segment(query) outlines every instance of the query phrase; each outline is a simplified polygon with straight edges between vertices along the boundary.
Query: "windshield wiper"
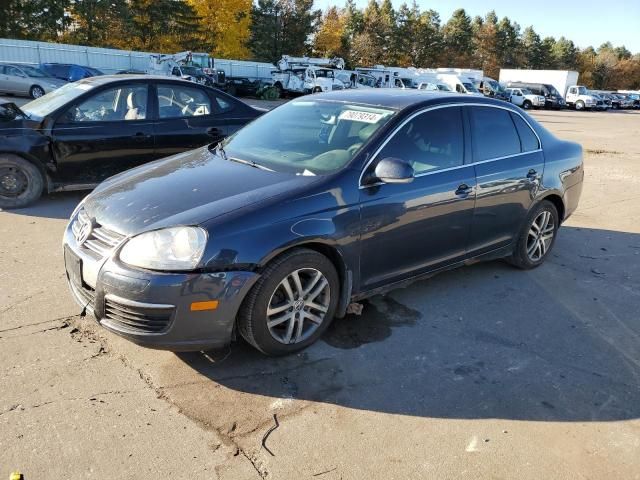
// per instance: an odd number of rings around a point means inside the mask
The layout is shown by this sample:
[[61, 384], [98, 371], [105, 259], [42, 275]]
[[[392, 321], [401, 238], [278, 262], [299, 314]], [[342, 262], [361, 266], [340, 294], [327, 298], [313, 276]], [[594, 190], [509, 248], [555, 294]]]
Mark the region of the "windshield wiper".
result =
[[237, 158], [233, 157], [229, 157], [229, 160], [239, 163], [248, 165], [252, 167], [267, 171], [273, 172], [276, 170], [273, 170], [254, 161], [251, 161]]

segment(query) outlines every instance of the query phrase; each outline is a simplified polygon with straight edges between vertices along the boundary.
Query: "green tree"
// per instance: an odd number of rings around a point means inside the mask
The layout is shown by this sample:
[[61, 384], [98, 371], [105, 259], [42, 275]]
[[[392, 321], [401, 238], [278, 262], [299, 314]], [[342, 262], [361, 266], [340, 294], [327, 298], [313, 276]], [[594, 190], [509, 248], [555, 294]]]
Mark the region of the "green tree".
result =
[[[72, 27], [66, 32], [64, 40], [73, 43], [90, 46], [105, 47], [118, 47], [123, 46], [123, 39], [132, 34], [131, 15], [126, 0], [74, 0], [69, 11]], [[113, 35], [113, 32], [120, 32], [122, 35]]]
[[574, 70], [577, 66], [577, 60], [578, 50], [572, 41], [567, 39], [563, 35], [554, 44], [550, 53], [556, 68], [564, 70]]
[[505, 68], [512, 68], [521, 65], [522, 61], [522, 49], [520, 35], [520, 26], [515, 22], [512, 23], [507, 17], [503, 17], [498, 24], [498, 54], [500, 65]]
[[532, 69], [541, 69], [545, 67], [545, 54], [540, 36], [535, 31], [531, 25], [524, 30], [522, 40], [522, 44], [524, 56], [522, 67]]
[[470, 65], [473, 54], [473, 31], [470, 18], [464, 9], [457, 9], [443, 27], [444, 51], [444, 60], [450, 63], [445, 66], [462, 67]]
[[499, 32], [498, 23], [498, 19], [494, 11], [490, 11], [484, 19], [478, 18], [474, 21], [474, 46], [475, 44], [473, 66], [482, 69], [488, 77], [498, 78], [501, 61], [500, 54], [501, 50], [500, 43], [501, 38]]
[[129, 6], [131, 14], [131, 20], [132, 36], [129, 42], [129, 48], [133, 48], [154, 51], [173, 51], [186, 49], [193, 50], [202, 50], [202, 45], [197, 41], [199, 32], [199, 20], [193, 8], [183, 0], [129, 0]]

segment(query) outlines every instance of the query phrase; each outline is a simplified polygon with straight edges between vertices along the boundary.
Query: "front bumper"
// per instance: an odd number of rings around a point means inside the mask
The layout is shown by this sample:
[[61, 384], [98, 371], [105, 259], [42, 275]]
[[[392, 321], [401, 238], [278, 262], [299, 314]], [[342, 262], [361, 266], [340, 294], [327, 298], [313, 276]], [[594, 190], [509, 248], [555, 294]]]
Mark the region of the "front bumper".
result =
[[[248, 271], [235, 271], [204, 273], [170, 273], [156, 272], [130, 267], [119, 261], [118, 254], [121, 244], [102, 259], [96, 259], [96, 255], [78, 245], [71, 230], [71, 223], [65, 231], [64, 244], [65, 265], [69, 286], [76, 302], [90, 312], [101, 326], [110, 331], [146, 347], [178, 351], [189, 351], [223, 347], [231, 342], [237, 313], [244, 298], [257, 279], [259, 274]], [[217, 309], [192, 310], [192, 302], [217, 302]]]

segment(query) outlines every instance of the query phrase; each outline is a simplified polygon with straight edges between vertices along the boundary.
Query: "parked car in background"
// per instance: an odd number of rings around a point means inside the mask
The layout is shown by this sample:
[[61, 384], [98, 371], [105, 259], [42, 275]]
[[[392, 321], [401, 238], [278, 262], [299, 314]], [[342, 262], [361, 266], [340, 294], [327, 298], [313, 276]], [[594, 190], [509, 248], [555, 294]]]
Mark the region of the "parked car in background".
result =
[[539, 267], [551, 253], [560, 224], [576, 210], [583, 182], [582, 149], [578, 144], [559, 140], [514, 105], [484, 97], [390, 89], [364, 89], [323, 93], [291, 101], [265, 114], [213, 149], [203, 148], [138, 168], [109, 179], [83, 200], [73, 213], [63, 239], [65, 264], [71, 292], [78, 304], [93, 313], [102, 327], [142, 345], [173, 350], [203, 350], [228, 344], [236, 332], [260, 351], [271, 356], [291, 353], [307, 347], [321, 337], [334, 317], [344, 317], [349, 303], [478, 259], [506, 258], [520, 269]]
[[610, 99], [607, 98], [605, 94], [590, 91], [590, 94], [596, 99], [596, 103], [595, 110], [605, 111], [611, 108], [611, 103]]
[[215, 144], [263, 113], [224, 93], [208, 87], [168, 77], [115, 75], [95, 77], [68, 84], [17, 109], [12, 103], [5, 107], [6, 117], [0, 116], [0, 208], [24, 207], [34, 201], [45, 191], [90, 189], [108, 177], [125, 170], [153, 160], [209, 144]]
[[44, 71], [49, 75], [56, 78], [67, 81], [72, 82], [86, 78], [103, 75], [105, 74], [96, 68], [73, 64], [51, 63], [40, 63], [40, 69]]
[[558, 109], [562, 108], [566, 106], [565, 100], [555, 87], [550, 84], [527, 82], [515, 82], [511, 81], [506, 83], [506, 87], [511, 88], [525, 88], [532, 92], [533, 94], [543, 96], [545, 99], [545, 108]]
[[67, 82], [50, 76], [38, 68], [33, 66], [18, 64], [0, 63], [0, 93], [16, 95], [27, 96], [36, 99], [62, 86]]
[[215, 80], [210, 76], [205, 73], [200, 67], [182, 65], [178, 65], [173, 67], [171, 71], [171, 75], [186, 80], [208, 86], [214, 86]]
[[541, 95], [537, 95], [525, 88], [515, 88], [511, 87], [506, 89], [507, 94], [510, 102], [524, 109], [539, 108], [545, 108], [545, 97]]

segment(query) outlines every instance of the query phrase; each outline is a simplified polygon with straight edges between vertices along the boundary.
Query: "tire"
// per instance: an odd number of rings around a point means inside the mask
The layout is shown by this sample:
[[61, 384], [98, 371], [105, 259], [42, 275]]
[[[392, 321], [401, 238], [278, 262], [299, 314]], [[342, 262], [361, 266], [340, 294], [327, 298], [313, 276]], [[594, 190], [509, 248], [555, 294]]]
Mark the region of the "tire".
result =
[[[541, 265], [549, 255], [555, 243], [560, 222], [558, 212], [554, 204], [549, 201], [544, 200], [531, 209], [526, 221], [519, 235], [512, 256], [507, 259], [511, 264], [521, 269], [532, 269]], [[544, 233], [541, 237], [534, 237], [536, 234], [534, 223], [539, 226], [541, 225], [540, 220], [544, 218], [543, 214], [548, 215], [548, 223], [542, 225], [542, 232], [546, 231], [551, 234], [549, 241], [541, 241], [545, 237]], [[540, 250], [536, 245], [540, 238]], [[531, 253], [540, 255], [537, 258]], [[533, 252], [530, 251], [533, 246]]]
[[321, 87], [314, 87], [314, 90], [313, 88], [312, 93], [321, 93], [322, 91]]
[[31, 98], [35, 99], [41, 97], [46, 94], [45, 93], [44, 89], [38, 85], [33, 85], [30, 89], [29, 93]]
[[280, 82], [276, 82], [274, 86], [278, 93], [278, 98], [284, 98], [284, 90], [282, 85]]
[[578, 111], [584, 110], [585, 106], [584, 102], [580, 100], [575, 103], [575, 109]]
[[227, 87], [226, 93], [234, 97], [238, 96], [237, 95], [237, 89], [235, 85], [232, 84]]
[[[266, 266], [260, 278], [247, 295], [239, 311], [237, 323], [239, 333], [249, 343], [266, 355], [274, 356], [290, 354], [306, 348], [320, 338], [333, 319], [339, 299], [340, 284], [337, 272], [330, 260], [323, 255], [312, 250], [303, 248], [290, 251], [275, 259]], [[296, 295], [299, 290], [290, 280], [296, 271], [303, 291], [310, 287], [311, 295], [326, 282], [319, 294], [308, 300], [297, 299]], [[270, 316], [272, 322], [279, 322], [269, 326], [268, 310], [271, 306], [274, 311]], [[320, 310], [308, 305], [317, 305], [327, 310], [323, 315]], [[319, 273], [323, 276], [314, 284], [310, 282]], [[285, 279], [290, 287], [288, 294], [283, 286]], [[316, 321], [312, 321], [307, 315], [313, 315]], [[298, 330], [302, 319], [302, 331]]]
[[522, 108], [526, 110], [527, 110], [531, 109], [532, 105], [532, 104], [529, 100], [525, 100], [523, 103]]
[[45, 182], [42, 174], [38, 168], [32, 163], [18, 156], [9, 154], [0, 154], [0, 208], [8, 209], [25, 207], [36, 201], [41, 195], [43, 191]]

